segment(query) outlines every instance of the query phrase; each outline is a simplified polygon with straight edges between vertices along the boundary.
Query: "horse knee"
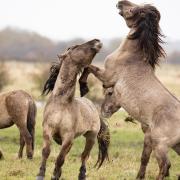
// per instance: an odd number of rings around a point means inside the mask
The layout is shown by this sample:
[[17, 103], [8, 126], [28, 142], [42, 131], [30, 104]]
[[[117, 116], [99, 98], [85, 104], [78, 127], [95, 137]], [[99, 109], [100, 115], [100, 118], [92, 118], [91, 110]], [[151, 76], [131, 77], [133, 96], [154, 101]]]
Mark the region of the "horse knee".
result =
[[24, 138], [25, 143], [28, 145], [30, 145], [32, 142], [32, 137], [28, 130], [25, 128], [24, 129], [20, 131], [22, 138]]
[[42, 156], [46, 157], [46, 159], [49, 155], [51, 150], [50, 151], [50, 147], [47, 147], [43, 148], [42, 152]]
[[28, 133], [25, 137], [26, 141], [31, 144], [32, 142], [32, 136], [29, 134]]

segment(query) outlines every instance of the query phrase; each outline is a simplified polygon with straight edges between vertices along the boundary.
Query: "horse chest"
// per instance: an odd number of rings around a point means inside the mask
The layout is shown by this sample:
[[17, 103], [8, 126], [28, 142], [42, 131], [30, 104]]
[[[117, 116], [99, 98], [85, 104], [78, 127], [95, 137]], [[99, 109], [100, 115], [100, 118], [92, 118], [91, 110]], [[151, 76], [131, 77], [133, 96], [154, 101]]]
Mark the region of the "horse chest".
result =
[[130, 88], [128, 84], [125, 80], [125, 79], [121, 78], [123, 79], [119, 79], [115, 87], [115, 91], [118, 97], [118, 100], [121, 106], [132, 116], [137, 119], [139, 117], [140, 111], [139, 105], [136, 97], [136, 94], [134, 94], [134, 89]]
[[144, 91], [143, 88], [139, 88], [138, 83], [139, 82], [133, 81], [130, 83], [124, 79], [127, 79], [125, 78], [121, 78], [123, 79], [119, 79], [118, 83], [116, 84], [115, 89], [118, 95], [121, 106], [133, 117], [137, 120], [146, 124], [149, 124], [152, 118], [152, 105], [151, 98], [146, 97], [146, 88]]

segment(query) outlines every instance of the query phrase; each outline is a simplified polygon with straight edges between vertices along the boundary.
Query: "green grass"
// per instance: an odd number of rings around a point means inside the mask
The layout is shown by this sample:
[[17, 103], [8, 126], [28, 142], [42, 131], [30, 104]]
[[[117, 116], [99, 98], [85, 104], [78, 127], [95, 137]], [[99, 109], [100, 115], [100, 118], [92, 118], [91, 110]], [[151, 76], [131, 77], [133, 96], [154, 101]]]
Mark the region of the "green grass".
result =
[[[97, 170], [93, 167], [97, 159], [97, 143], [94, 147], [90, 157], [88, 161], [87, 168], [87, 180], [131, 180], [135, 179], [140, 163], [140, 158], [142, 150], [143, 144], [143, 134], [139, 125], [137, 124], [127, 123], [123, 120], [126, 114], [123, 112], [117, 112], [112, 118], [108, 120], [108, 122], [111, 132], [111, 144], [109, 152], [110, 156], [110, 162], [106, 162], [101, 169]], [[4, 155], [5, 159], [0, 161], [0, 180], [34, 180], [36, 175], [38, 172], [41, 159], [42, 137], [42, 129], [41, 125], [42, 121], [42, 109], [39, 109], [37, 118], [36, 122], [36, 144], [34, 158], [33, 160], [27, 160], [25, 155], [22, 160], [17, 159], [17, 154], [19, 146], [18, 142], [19, 140], [19, 134], [18, 130], [15, 126], [10, 128], [4, 129], [0, 131], [0, 147]], [[83, 149], [84, 145], [84, 137], [80, 137], [75, 140], [72, 148], [66, 159], [65, 163], [63, 167], [63, 171], [62, 178], [65, 180], [72, 180], [77, 179], [78, 174], [80, 165], [80, 155]], [[51, 153], [47, 163], [46, 180], [49, 180], [53, 171], [54, 166], [54, 162], [58, 153], [59, 153], [60, 147], [53, 142]], [[178, 177], [176, 175], [180, 172], [180, 162], [177, 155], [171, 150], [169, 154], [172, 165], [171, 170], [171, 177], [166, 179], [174, 180]], [[158, 167], [154, 155], [152, 155], [147, 171], [147, 180], [154, 180], [156, 175], [158, 172]]]
[[[110, 119], [108, 121], [111, 133], [111, 143], [109, 152], [110, 156], [110, 162], [106, 162], [98, 171], [94, 168], [97, 158], [97, 143], [95, 146], [88, 161], [87, 168], [87, 180], [134, 180], [140, 165], [140, 160], [143, 144], [143, 134], [139, 125], [140, 124], [125, 123], [123, 119], [127, 115], [123, 112], [118, 112]], [[4, 155], [5, 160], [0, 160], [0, 180], [34, 180], [38, 172], [41, 159], [42, 139], [42, 129], [41, 125], [42, 121], [42, 109], [38, 109], [38, 114], [36, 122], [36, 142], [34, 158], [32, 161], [27, 160], [25, 155], [22, 160], [17, 159], [17, 154], [19, 147], [19, 134], [18, 130], [15, 126], [6, 129], [0, 130], [0, 148]], [[13, 82], [4, 88], [4, 92], [6, 90], [23, 89], [29, 92], [37, 99], [39, 99], [41, 92], [34, 89], [34, 84], [32, 80], [32, 73], [34, 69], [39, 70], [35, 65], [16, 63], [10, 64], [9, 67], [16, 67], [18, 68], [8, 68], [12, 70], [10, 75], [14, 78]], [[64, 180], [73, 180], [77, 179], [80, 165], [80, 155], [84, 147], [84, 137], [80, 137], [75, 140], [72, 148], [66, 159], [65, 163], [63, 167], [63, 172], [62, 176]], [[178, 97], [180, 97], [180, 66], [172, 66], [164, 64], [159, 68], [157, 68], [157, 75], [166, 87], [174, 94]], [[180, 174], [180, 163], [179, 156], [172, 151], [169, 154], [172, 166], [170, 171], [171, 175], [167, 180], [177, 180], [177, 174]], [[53, 142], [50, 156], [47, 163], [46, 180], [49, 180], [52, 174], [55, 160], [60, 149], [60, 147]], [[158, 172], [158, 167], [154, 155], [152, 154], [150, 162], [148, 166], [146, 180], [154, 180]], [[92, 95], [91, 99], [102, 97], [103, 95], [100, 88], [101, 84], [95, 81], [92, 81], [91, 89]], [[96, 83], [96, 87], [92, 86]]]

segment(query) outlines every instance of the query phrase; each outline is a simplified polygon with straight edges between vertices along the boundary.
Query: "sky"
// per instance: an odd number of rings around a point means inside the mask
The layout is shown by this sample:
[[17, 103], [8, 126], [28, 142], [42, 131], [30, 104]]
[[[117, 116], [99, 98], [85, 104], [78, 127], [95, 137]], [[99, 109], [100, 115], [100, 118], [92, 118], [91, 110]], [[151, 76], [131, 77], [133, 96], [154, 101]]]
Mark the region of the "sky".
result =
[[[7, 27], [12, 27], [19, 28], [25, 30], [36, 32], [42, 35], [50, 38], [54, 40], [63, 40], [75, 38], [79, 38], [79, 37], [88, 39], [93, 38], [103, 38], [105, 39], [121, 37], [125, 36], [128, 32], [128, 29], [122, 17], [118, 14], [118, 10], [116, 8], [116, 4], [119, 0], [0, 0], [0, 29]], [[167, 37], [167, 39], [175, 41], [180, 40], [180, 9], [179, 11], [180, 4], [180, 0], [132, 0], [132, 2], [137, 3], [149, 3], [153, 4], [160, 10], [161, 14], [161, 19], [160, 24], [162, 31]]]

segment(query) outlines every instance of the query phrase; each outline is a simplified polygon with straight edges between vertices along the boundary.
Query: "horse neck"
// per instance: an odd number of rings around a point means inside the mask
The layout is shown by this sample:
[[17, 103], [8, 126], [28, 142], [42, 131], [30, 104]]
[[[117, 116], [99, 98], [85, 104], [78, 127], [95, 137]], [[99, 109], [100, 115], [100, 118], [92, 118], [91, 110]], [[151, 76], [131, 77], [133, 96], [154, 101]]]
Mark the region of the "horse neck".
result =
[[119, 58], [121, 62], [124, 62], [126, 64], [127, 61], [138, 65], [138, 63], [141, 63], [146, 61], [142, 61], [143, 57], [143, 52], [138, 48], [139, 44], [139, 40], [138, 39], [134, 39], [134, 40], [128, 38], [128, 37], [131, 32], [132, 31], [130, 31], [126, 38], [123, 40], [119, 47], [117, 53], [118, 51], [118, 56], [124, 58]]
[[120, 51], [122, 52], [137, 53], [138, 40], [132, 40], [128, 38], [128, 35], [122, 42], [119, 47]]
[[79, 70], [80, 72], [80, 67], [79, 69], [78, 65], [72, 65], [72, 63], [64, 61], [62, 65], [56, 81], [52, 94], [54, 95], [52, 96], [58, 96], [59, 99], [64, 103], [68, 103], [72, 101], [74, 97], [75, 94], [76, 80]]

